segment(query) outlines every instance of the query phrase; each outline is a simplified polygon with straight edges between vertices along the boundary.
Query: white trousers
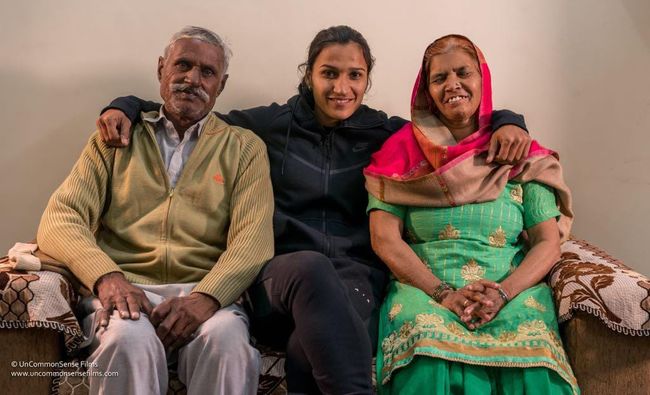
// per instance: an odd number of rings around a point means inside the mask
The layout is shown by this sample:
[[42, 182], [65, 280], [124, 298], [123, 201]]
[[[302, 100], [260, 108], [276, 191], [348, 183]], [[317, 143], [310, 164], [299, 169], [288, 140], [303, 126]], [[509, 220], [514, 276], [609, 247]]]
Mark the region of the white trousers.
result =
[[[146, 314], [141, 314], [140, 320], [121, 319], [115, 309], [107, 327], [98, 329], [90, 348], [91, 354], [88, 359], [90, 367], [90, 394], [166, 394], [168, 385], [168, 360], [178, 360], [178, 378], [186, 385], [188, 395], [201, 394], [256, 394], [261, 364], [260, 353], [249, 343], [248, 317], [240, 306], [234, 304], [219, 310], [199, 327], [190, 342], [171, 355], [167, 355], [163, 346]], [[189, 284], [147, 285], [137, 284], [155, 307], [167, 298], [189, 295], [196, 283]], [[101, 304], [96, 297], [82, 299], [82, 306], [91, 313], [83, 322], [86, 333], [93, 333], [93, 318]], [[117, 375], [108, 376], [105, 372], [117, 372]]]

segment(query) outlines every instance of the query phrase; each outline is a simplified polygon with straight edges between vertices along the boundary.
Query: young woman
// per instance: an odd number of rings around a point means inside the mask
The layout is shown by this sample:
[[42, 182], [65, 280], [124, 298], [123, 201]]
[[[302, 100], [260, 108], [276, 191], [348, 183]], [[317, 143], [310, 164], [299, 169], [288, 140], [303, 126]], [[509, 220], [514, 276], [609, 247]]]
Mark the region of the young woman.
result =
[[[250, 290], [253, 303], [252, 332], [260, 341], [285, 346], [287, 354], [286, 372], [289, 392], [306, 393], [371, 394], [371, 360], [377, 334], [377, 314], [386, 282], [385, 266], [372, 252], [365, 208], [368, 202], [362, 169], [369, 164], [370, 157], [392, 133], [404, 125], [405, 120], [362, 105], [374, 62], [367, 42], [359, 32], [347, 26], [334, 26], [319, 32], [310, 44], [298, 93], [283, 104], [273, 104], [230, 113], [221, 117], [231, 124], [251, 129], [265, 141], [268, 150], [275, 201], [274, 227], [276, 256], [267, 264]], [[510, 124], [525, 128], [522, 117], [507, 111], [493, 113], [492, 121], [496, 131], [492, 140], [492, 154], [497, 160], [516, 161], [525, 154], [530, 140], [526, 132]], [[140, 110], [158, 109], [161, 105], [129, 97], [115, 100], [97, 122], [104, 139], [117, 145], [128, 139], [130, 123], [138, 118]]]

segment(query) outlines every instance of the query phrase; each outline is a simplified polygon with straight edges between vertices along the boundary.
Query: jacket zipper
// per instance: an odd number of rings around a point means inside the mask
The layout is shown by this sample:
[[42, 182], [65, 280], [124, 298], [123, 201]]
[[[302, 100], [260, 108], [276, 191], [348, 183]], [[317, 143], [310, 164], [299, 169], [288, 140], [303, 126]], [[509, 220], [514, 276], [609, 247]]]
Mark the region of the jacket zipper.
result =
[[161, 152], [155, 137], [155, 133], [151, 126], [146, 122], [144, 122], [146, 129], [148, 130], [150, 139], [151, 139], [157, 154], [157, 160], [161, 174], [165, 182], [165, 187], [167, 190], [168, 200], [163, 222], [162, 226], [161, 241], [164, 245], [164, 258], [161, 266], [162, 270], [161, 276], [163, 282], [167, 282], [168, 278], [169, 252], [169, 248], [168, 241], [170, 232], [169, 225], [169, 219], [171, 208], [172, 200], [174, 193], [174, 188], [171, 187], [169, 177], [165, 165], [163, 161]]
[[165, 260], [163, 263], [163, 281], [167, 282], [168, 278], [169, 267], [169, 245], [168, 241], [170, 236], [171, 229], [170, 228], [170, 222], [169, 217], [170, 215], [172, 202], [174, 194], [174, 189], [173, 187], [169, 190], [168, 197], [168, 202], [166, 210], [164, 223], [163, 226], [164, 232], [161, 239], [164, 243], [165, 251]]
[[[325, 165], [324, 174], [325, 178], [324, 183], [324, 198], [329, 194], [329, 183], [331, 164], [331, 151], [332, 137], [335, 130], [331, 130], [326, 136], [324, 141], [324, 145]], [[324, 254], [329, 257], [330, 253], [331, 244], [330, 237], [328, 233], [327, 218], [327, 209], [325, 205], [322, 210], [322, 231], [325, 237]]]

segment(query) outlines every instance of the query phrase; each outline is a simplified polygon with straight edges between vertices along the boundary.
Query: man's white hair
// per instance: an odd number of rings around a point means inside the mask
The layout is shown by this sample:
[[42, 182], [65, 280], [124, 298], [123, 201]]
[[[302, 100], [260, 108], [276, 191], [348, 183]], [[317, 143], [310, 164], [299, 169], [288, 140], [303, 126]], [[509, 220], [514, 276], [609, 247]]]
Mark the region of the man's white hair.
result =
[[232, 56], [232, 52], [229, 47], [219, 35], [211, 31], [211, 30], [195, 26], [186, 26], [172, 36], [164, 51], [164, 57], [166, 58], [171, 47], [177, 40], [188, 38], [200, 40], [218, 47], [223, 51], [223, 76], [227, 73], [229, 62]]

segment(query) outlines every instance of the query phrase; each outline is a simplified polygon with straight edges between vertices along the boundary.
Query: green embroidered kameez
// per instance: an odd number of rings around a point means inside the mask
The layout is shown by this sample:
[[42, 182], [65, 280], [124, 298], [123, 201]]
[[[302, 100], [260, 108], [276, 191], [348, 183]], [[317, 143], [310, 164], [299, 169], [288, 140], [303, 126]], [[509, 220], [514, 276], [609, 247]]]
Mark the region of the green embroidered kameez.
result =
[[[421, 290], [392, 279], [380, 315], [380, 341], [377, 358], [377, 374], [380, 393], [422, 393], [423, 388], [429, 388], [428, 393], [528, 393], [532, 391], [574, 394], [579, 391], [561, 342], [550, 289], [544, 282], [528, 289], [509, 302], [492, 321], [473, 331], [468, 330], [455, 314], [433, 300]], [[496, 201], [441, 208], [400, 206], [384, 203], [370, 195], [368, 210], [381, 209], [403, 219], [405, 239], [420, 258], [438, 278], [460, 288], [481, 278], [500, 282], [518, 266], [525, 256], [525, 246], [519, 237], [522, 230], [559, 215], [552, 189], [534, 182], [519, 184], [510, 182]]]

